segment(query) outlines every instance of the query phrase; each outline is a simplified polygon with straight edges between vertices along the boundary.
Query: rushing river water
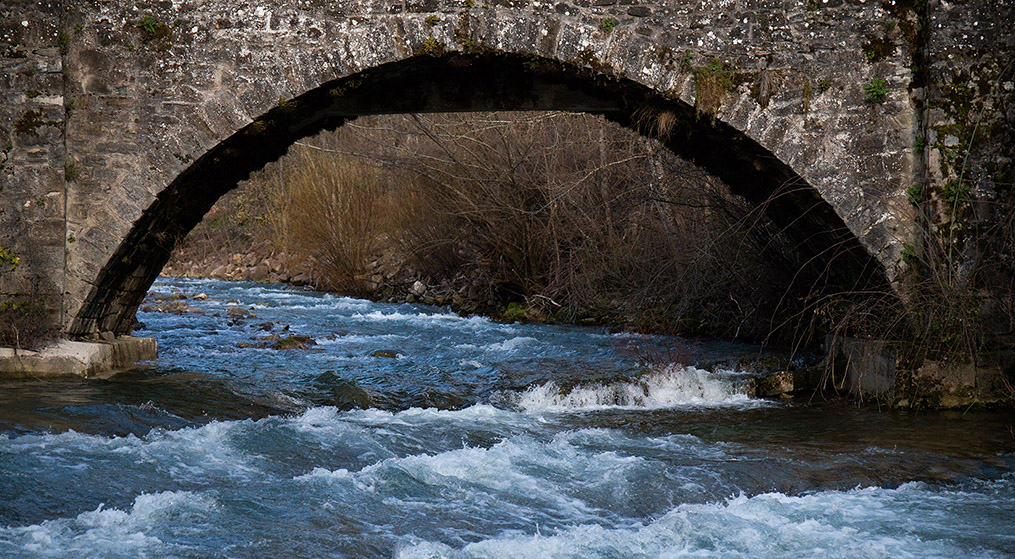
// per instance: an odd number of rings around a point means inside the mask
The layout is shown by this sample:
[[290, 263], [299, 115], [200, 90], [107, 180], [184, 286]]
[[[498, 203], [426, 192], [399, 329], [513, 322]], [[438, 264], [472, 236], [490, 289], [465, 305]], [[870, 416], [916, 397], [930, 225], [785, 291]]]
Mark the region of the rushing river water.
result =
[[[0, 557], [274, 557], [522, 558], [815, 557], [1015, 557], [1015, 416], [1009, 412], [901, 414], [827, 405], [813, 406], [752, 399], [738, 392], [745, 371], [711, 371], [666, 362], [731, 363], [756, 351], [746, 346], [609, 333], [599, 329], [498, 323], [422, 306], [379, 304], [285, 287], [201, 280], [162, 279], [152, 288], [155, 295], [185, 294], [198, 314], [138, 313], [146, 328], [137, 334], [157, 337], [161, 358], [106, 381], [3, 381], [0, 392]], [[317, 342], [306, 350], [261, 348], [291, 335], [307, 335]]]

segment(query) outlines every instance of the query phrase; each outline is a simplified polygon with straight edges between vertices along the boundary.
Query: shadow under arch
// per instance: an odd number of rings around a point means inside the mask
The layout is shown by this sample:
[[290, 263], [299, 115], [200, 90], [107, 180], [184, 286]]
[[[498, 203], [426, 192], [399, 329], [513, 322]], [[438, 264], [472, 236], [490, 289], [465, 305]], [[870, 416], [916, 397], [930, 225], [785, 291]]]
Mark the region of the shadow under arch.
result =
[[694, 107], [629, 80], [614, 78], [590, 69], [532, 56], [497, 53], [469, 54], [451, 53], [440, 56], [418, 56], [378, 66], [332, 81], [278, 105], [201, 156], [171, 182], [146, 209], [98, 275], [88, 296], [67, 330], [70, 335], [86, 336], [103, 331], [125, 334], [132, 325], [137, 308], [169, 258], [173, 247], [193, 229], [219, 198], [264, 165], [281, 157], [295, 141], [326, 129], [332, 130], [359, 116], [377, 114], [496, 111], [557, 110], [599, 114], [623, 126], [657, 138], [671, 150], [725, 181], [733, 192], [758, 205], [800, 251], [802, 261], [797, 281], [805, 285], [842, 290], [865, 288], [889, 289], [883, 267], [870, 255], [819, 192], [765, 148], [730, 125], [698, 115]]

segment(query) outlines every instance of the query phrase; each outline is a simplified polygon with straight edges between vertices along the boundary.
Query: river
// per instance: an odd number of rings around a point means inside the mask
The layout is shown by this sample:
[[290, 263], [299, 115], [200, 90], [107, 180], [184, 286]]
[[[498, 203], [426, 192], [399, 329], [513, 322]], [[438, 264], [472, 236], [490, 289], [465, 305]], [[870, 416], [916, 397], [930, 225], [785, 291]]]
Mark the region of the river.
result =
[[[1008, 412], [905, 413], [749, 398], [739, 389], [759, 351], [748, 345], [617, 333], [592, 328], [498, 323], [427, 306], [383, 304], [275, 285], [164, 278], [153, 286], [149, 299], [181, 293], [194, 313], [139, 312], [143, 335], [158, 338], [160, 358], [106, 380], [0, 381], [0, 558], [329, 557], [463, 558], [878, 557], [1015, 557], [1015, 414]], [[290, 336], [306, 336], [317, 342], [304, 349], [274, 349], [268, 346]]]

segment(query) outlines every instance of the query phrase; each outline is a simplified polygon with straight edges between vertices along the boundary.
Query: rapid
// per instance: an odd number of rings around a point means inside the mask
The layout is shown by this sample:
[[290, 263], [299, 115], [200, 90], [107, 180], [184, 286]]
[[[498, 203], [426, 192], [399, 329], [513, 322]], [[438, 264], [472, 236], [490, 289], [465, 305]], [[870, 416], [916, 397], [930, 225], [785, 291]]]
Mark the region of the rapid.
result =
[[[3, 380], [0, 388], [0, 558], [275, 558], [279, 557], [512, 558], [843, 557], [942, 558], [1015, 556], [1015, 415], [1010, 411], [915, 413], [751, 398], [741, 388], [761, 354], [751, 345], [624, 333], [575, 326], [506, 324], [421, 305], [377, 303], [278, 285], [162, 277], [148, 297], [185, 303], [182, 314], [139, 311], [140, 335], [156, 337], [161, 357], [105, 380]], [[289, 337], [304, 341], [305, 349], [273, 349]]]

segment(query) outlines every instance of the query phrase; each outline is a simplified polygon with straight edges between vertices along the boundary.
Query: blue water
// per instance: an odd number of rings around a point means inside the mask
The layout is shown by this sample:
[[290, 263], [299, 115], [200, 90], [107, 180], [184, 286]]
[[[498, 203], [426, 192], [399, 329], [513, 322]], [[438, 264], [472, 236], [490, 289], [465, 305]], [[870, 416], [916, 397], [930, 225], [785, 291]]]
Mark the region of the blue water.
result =
[[[107, 380], [0, 381], [0, 557], [427, 557], [793, 557], [1015, 557], [1015, 416], [1010, 412], [908, 414], [754, 399], [742, 393], [756, 347], [606, 332], [602, 329], [497, 323], [432, 307], [380, 304], [286, 287], [205, 280], [162, 279], [153, 287], [149, 303], [179, 292], [197, 313], [140, 312], [144, 335], [157, 337], [161, 358]], [[277, 350], [266, 346], [292, 334], [314, 339], [308, 349]]]

